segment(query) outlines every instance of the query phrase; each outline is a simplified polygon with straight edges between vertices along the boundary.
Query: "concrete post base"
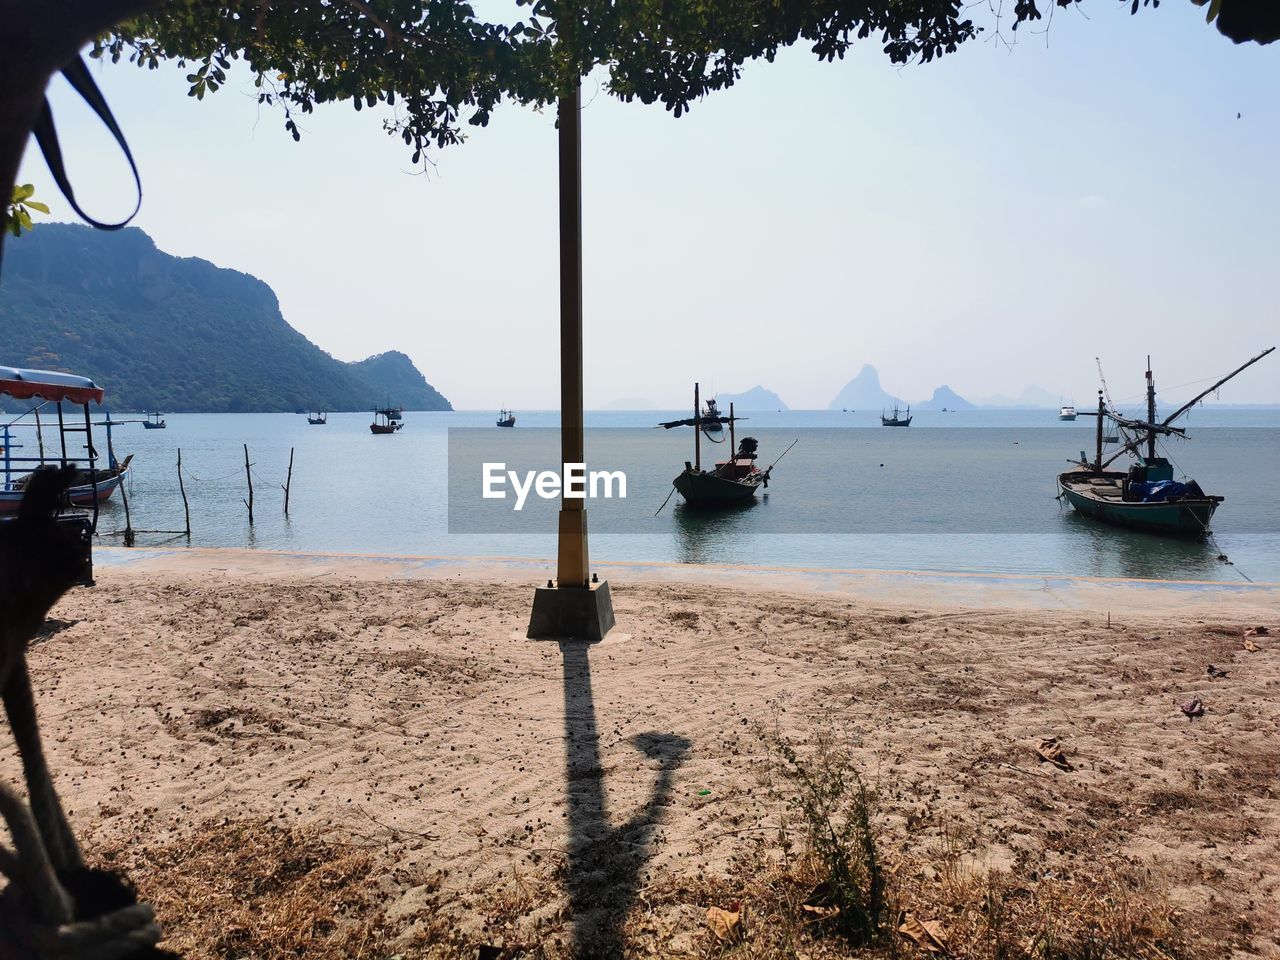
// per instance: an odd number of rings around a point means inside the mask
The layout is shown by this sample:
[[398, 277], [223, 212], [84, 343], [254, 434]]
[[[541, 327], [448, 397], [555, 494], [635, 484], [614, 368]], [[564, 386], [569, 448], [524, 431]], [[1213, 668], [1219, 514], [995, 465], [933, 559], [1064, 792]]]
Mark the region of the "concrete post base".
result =
[[527, 635], [531, 639], [571, 639], [593, 641], [600, 641], [615, 624], [608, 581], [602, 581], [586, 587], [541, 587], [536, 589]]

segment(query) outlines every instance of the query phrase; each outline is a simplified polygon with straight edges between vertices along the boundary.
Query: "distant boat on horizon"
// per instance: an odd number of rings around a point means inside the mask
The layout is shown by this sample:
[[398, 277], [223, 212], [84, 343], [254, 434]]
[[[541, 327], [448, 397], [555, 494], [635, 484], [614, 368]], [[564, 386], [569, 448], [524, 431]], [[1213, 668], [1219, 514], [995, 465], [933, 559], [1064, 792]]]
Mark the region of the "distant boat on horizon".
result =
[[501, 409], [496, 422], [496, 426], [506, 428], [514, 428], [516, 421], [516, 417], [513, 411], [505, 408]]
[[151, 413], [146, 414], [146, 419], [143, 420], [143, 425], [145, 429], [166, 429], [167, 425], [160, 412], [156, 411]]
[[912, 418], [909, 404], [906, 411], [905, 418], [900, 412], [899, 408], [895, 406], [891, 417], [886, 417], [882, 409], [881, 421], [882, 426], [893, 427], [906, 427], [910, 425]]
[[315, 411], [312, 413], [308, 413], [307, 420], [310, 425], [323, 425], [327, 423], [327, 412], [323, 411]]
[[378, 435], [393, 434], [403, 428], [402, 409], [398, 407], [376, 408], [373, 413], [374, 418], [370, 425], [371, 434]]
[[1075, 421], [1077, 418], [1077, 411], [1074, 405], [1069, 404], [1061, 406], [1058, 418], [1061, 421]]

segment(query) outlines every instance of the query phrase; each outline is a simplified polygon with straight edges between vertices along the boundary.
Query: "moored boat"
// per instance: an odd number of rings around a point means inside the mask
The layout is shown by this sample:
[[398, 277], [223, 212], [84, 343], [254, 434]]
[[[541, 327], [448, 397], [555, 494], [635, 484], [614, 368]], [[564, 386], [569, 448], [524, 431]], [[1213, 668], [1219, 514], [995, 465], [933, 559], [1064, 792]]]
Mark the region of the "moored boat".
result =
[[[660, 423], [666, 429], [681, 426], [694, 426], [695, 453], [693, 462], [686, 461], [683, 471], [672, 480], [673, 486], [689, 506], [701, 508], [729, 507], [752, 501], [759, 489], [767, 487], [774, 464], [762, 470], [756, 465], [758, 442], [750, 436], [736, 442], [735, 423], [744, 419], [735, 416], [731, 402], [729, 416], [704, 412], [699, 399], [699, 384], [694, 385], [693, 418]], [[733, 452], [729, 459], [715, 463], [712, 470], [703, 470], [701, 464], [701, 438], [709, 422], [713, 422], [723, 431], [723, 425], [728, 424], [730, 448]], [[714, 404], [709, 402], [707, 410], [716, 410]]]
[[[1091, 462], [1082, 451], [1075, 468], [1058, 475], [1060, 494], [1079, 514], [1104, 523], [1171, 537], [1201, 537], [1211, 534], [1210, 523], [1224, 496], [1206, 494], [1197, 481], [1188, 477], [1174, 479], [1174, 467], [1168, 458], [1157, 454], [1157, 437], [1186, 436], [1186, 430], [1170, 424], [1203, 398], [1272, 351], [1274, 347], [1259, 354], [1160, 421], [1156, 421], [1156, 392], [1149, 360], [1146, 375], [1146, 419], [1129, 418], [1110, 408], [1100, 389], [1097, 411], [1081, 415], [1097, 417], [1095, 457]], [[1125, 438], [1120, 450], [1104, 458], [1104, 443], [1119, 437]], [[1118, 458], [1130, 454], [1135, 460], [1125, 471], [1108, 469]], [[1116, 425], [1118, 437], [1109, 436], [1104, 426], [1108, 419]]]
[[307, 414], [307, 421], [309, 425], [323, 425], [327, 424], [327, 412], [323, 411], [314, 411]]
[[704, 417], [705, 421], [702, 429], [705, 434], [713, 434], [720, 435], [723, 431], [723, 426], [720, 420], [721, 415], [718, 406], [717, 401], [714, 397], [706, 400], [705, 405]]
[[895, 406], [891, 417], [886, 415], [882, 409], [881, 421], [882, 426], [895, 427], [909, 427], [912, 420], [909, 404], [904, 416], [900, 411], [899, 408]]
[[370, 425], [371, 434], [379, 435], [394, 434], [403, 427], [400, 408], [383, 407], [375, 409], [373, 413], [374, 418]]
[[162, 414], [158, 411], [146, 413], [146, 418], [142, 421], [145, 429], [166, 429], [167, 425]]
[[[85, 507], [89, 510], [65, 509], [57, 522], [73, 532], [82, 550], [82, 583], [93, 584], [92, 546], [100, 505], [128, 478], [130, 458], [117, 465], [111, 450], [109, 414], [105, 424], [108, 431], [108, 465], [99, 466], [89, 408], [90, 403], [102, 404], [105, 392], [88, 378], [65, 373], [0, 366], [0, 395], [39, 402], [29, 410], [4, 423], [0, 435], [3, 476], [0, 491], [0, 522], [10, 522], [18, 514], [28, 481], [35, 470], [43, 466], [56, 466], [74, 471], [67, 499], [70, 505]], [[39, 411], [51, 404], [56, 415], [56, 432], [47, 445]], [[30, 427], [33, 435], [19, 443], [14, 427]], [[68, 417], [67, 405], [81, 407], [81, 414]]]

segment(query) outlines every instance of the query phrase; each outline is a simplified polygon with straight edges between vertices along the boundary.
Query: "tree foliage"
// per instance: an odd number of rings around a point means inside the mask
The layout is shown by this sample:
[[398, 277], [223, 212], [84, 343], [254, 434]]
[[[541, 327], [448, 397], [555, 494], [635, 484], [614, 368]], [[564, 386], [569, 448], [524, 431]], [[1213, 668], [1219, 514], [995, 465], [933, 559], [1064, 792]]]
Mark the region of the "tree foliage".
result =
[[[548, 105], [598, 67], [607, 73], [607, 91], [622, 100], [661, 103], [678, 117], [699, 98], [736, 83], [746, 62], [773, 59], [781, 49], [802, 42], [821, 60], [841, 59], [856, 41], [876, 42], [892, 63], [928, 62], [953, 51], [982, 32], [967, 11], [995, 9], [951, 0], [582, 0], [570, 6], [542, 0], [517, 0], [509, 23], [479, 19], [470, 4], [454, 0], [169, 0], [150, 14], [126, 22], [99, 42], [94, 54], [153, 68], [172, 58], [190, 66], [190, 94], [198, 99], [222, 86], [233, 61], [244, 60], [253, 75], [261, 103], [282, 106], [286, 130], [299, 139], [298, 115], [312, 112], [317, 104], [349, 100], [357, 109], [385, 104], [393, 109], [386, 129], [404, 139], [417, 163], [426, 149], [459, 142], [467, 124], [484, 126], [500, 102]], [[1036, 0], [1014, 0], [1012, 26], [1042, 17]], [[1123, 0], [1136, 8], [1160, 0]], [[1066, 7], [1080, 0], [1042, 0]]]
[[5, 207], [5, 218], [2, 230], [18, 237], [24, 229], [30, 231], [34, 225], [31, 215], [32, 210], [49, 215], [50, 209], [46, 204], [32, 199], [36, 189], [30, 183], [13, 186], [10, 203]]

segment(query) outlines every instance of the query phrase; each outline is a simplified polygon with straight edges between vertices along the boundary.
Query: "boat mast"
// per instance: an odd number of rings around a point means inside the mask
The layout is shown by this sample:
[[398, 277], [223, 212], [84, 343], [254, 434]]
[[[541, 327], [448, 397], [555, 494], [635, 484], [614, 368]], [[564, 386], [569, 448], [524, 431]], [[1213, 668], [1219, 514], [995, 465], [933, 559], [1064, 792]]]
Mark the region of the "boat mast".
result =
[[[1147, 420], [1148, 424], [1154, 424], [1156, 412], [1155, 390], [1150, 361], [1149, 355], [1146, 372], [1147, 390], [1147, 409], [1148, 415]], [[1155, 455], [1156, 436], [1154, 431], [1149, 431], [1147, 442], [1147, 461], [1154, 459]]]
[[1098, 389], [1098, 404], [1096, 438], [1096, 450], [1095, 469], [1101, 473], [1102, 467], [1103, 441], [1103, 425], [1105, 417], [1105, 408], [1104, 403], [1103, 390]]
[[1277, 349], [1273, 347], [1264, 351], [1216, 382], [1209, 388], [1201, 393], [1163, 420], [1166, 425], [1170, 423], [1193, 406], [1210, 393], [1216, 390], [1225, 383], [1256, 362]]
[[700, 439], [702, 426], [700, 414], [700, 403], [699, 384], [695, 382], [694, 403], [695, 450], [695, 470], [701, 471], [700, 460]]
[[731, 461], [736, 460], [736, 450], [734, 426], [734, 402], [731, 400], [730, 407], [729, 420], [730, 442], [731, 446], [730, 453], [730, 457]]

